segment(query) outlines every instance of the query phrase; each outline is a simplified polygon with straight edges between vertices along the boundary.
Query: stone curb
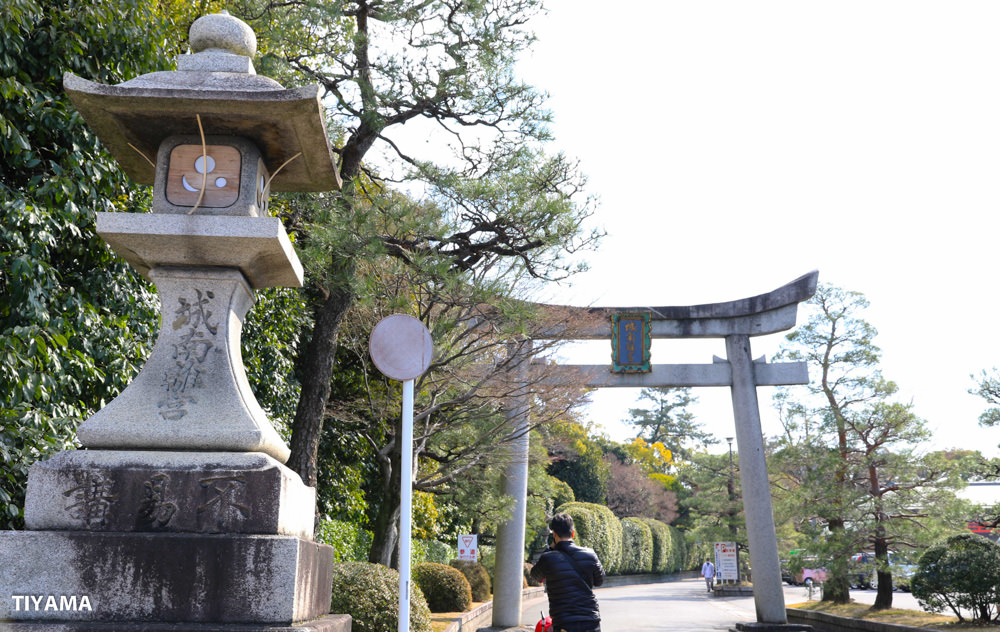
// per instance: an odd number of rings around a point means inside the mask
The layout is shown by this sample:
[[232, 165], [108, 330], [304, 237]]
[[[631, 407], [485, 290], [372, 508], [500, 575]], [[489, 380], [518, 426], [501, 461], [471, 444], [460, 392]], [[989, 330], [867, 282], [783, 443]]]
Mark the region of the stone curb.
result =
[[914, 632], [930, 630], [929, 628], [925, 628], [843, 617], [814, 611], [786, 608], [788, 623], [811, 625], [818, 632]]

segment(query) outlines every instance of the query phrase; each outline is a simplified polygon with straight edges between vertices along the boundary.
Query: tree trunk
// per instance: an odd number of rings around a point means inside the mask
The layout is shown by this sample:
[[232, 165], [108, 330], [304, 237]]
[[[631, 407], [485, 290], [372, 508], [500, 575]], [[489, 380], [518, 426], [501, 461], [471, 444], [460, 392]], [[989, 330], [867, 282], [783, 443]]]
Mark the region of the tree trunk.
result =
[[344, 315], [352, 304], [354, 296], [349, 280], [353, 272], [353, 263], [348, 259], [340, 259], [330, 264], [337, 272], [335, 277], [342, 280], [316, 312], [312, 336], [306, 352], [302, 369], [302, 388], [293, 424], [290, 445], [291, 453], [287, 466], [300, 475], [305, 485], [317, 487], [318, 451], [327, 402], [330, 394], [332, 373], [334, 369], [338, 330]]
[[[831, 539], [834, 543], [834, 555], [824, 588], [822, 600], [840, 604], [850, 603], [850, 587], [848, 561], [849, 551], [843, 550], [844, 528], [842, 492], [846, 485], [849, 455], [847, 441], [847, 425], [843, 415], [843, 409], [829, 380], [830, 363], [833, 341], [827, 343], [826, 352], [822, 366], [822, 388], [836, 423], [840, 462], [834, 475], [838, 496], [835, 502], [839, 517], [827, 521]], [[836, 335], [836, 329], [835, 324], [831, 332], [831, 339]]]
[[[892, 608], [893, 594], [892, 576], [889, 567], [888, 544], [885, 537], [885, 527], [878, 523], [875, 530], [874, 547], [876, 563], [876, 570], [878, 583], [877, 594], [873, 607], [874, 611]], [[881, 517], [876, 519], [881, 521]]]
[[822, 600], [840, 604], [848, 604], [850, 600], [849, 587], [850, 589], [847, 565], [848, 560], [842, 555], [838, 554], [842, 546], [838, 545], [844, 536], [844, 519], [833, 519], [828, 522], [828, 527], [830, 531], [830, 539], [834, 541], [835, 556], [829, 568], [826, 583], [824, 584]]
[[394, 555], [399, 536], [399, 524], [401, 495], [401, 480], [400, 471], [401, 455], [397, 441], [393, 445], [387, 459], [382, 460], [383, 480], [382, 500], [372, 526], [373, 539], [369, 554], [368, 561], [381, 564], [389, 567], [398, 568], [398, 555]]

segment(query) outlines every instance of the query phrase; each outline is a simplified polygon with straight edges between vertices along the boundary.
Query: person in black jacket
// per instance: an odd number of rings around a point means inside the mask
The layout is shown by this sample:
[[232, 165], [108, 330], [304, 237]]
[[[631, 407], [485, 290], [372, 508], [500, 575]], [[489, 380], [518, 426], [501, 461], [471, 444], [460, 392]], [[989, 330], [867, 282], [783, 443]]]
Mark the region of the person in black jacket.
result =
[[554, 544], [545, 550], [531, 571], [532, 577], [545, 583], [549, 604], [549, 613], [552, 618], [554, 632], [600, 632], [600, 611], [593, 589], [603, 584], [605, 573], [598, 557], [592, 549], [578, 546], [572, 540], [575, 535], [574, 523], [570, 514], [562, 513], [554, 516], [549, 525]]

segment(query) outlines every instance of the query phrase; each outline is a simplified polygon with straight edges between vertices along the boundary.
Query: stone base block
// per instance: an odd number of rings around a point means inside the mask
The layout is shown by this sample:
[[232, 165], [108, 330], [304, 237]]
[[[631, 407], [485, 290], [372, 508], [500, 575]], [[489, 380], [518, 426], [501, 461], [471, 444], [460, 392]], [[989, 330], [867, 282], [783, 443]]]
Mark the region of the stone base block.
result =
[[329, 615], [319, 619], [287, 625], [217, 624], [105, 623], [62, 623], [58, 622], [44, 623], [0, 623], [0, 629], [4, 632], [186, 632], [351, 632], [352, 621], [350, 615]]
[[315, 489], [304, 485], [296, 474], [270, 456], [260, 453], [231, 453], [77, 450], [61, 452], [48, 460], [34, 464], [30, 470], [25, 509], [26, 528], [30, 530], [62, 530], [124, 532], [175, 532], [288, 535], [312, 539], [315, 520]]
[[324, 616], [329, 610], [332, 580], [333, 548], [291, 536], [97, 533], [93, 532], [0, 532], [0, 621], [91, 623], [207, 623], [288, 624]]

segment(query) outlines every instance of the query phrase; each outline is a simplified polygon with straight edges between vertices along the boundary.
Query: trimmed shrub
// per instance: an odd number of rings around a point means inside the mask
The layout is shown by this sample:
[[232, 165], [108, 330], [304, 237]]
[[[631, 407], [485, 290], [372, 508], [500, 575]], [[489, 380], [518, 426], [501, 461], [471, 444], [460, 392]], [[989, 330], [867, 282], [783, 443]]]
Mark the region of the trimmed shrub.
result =
[[471, 590], [472, 600], [476, 602], [481, 602], [489, 600], [491, 595], [491, 583], [489, 575], [485, 567], [476, 562], [455, 559], [450, 561], [450, 565], [458, 570], [465, 576], [469, 583]]
[[372, 541], [372, 533], [363, 529], [357, 525], [349, 522], [329, 519], [323, 519], [320, 523], [316, 535], [316, 540], [321, 543], [329, 545], [334, 549], [334, 562], [366, 561]]
[[[348, 562], [333, 565], [333, 586], [330, 612], [351, 615], [353, 619], [352, 632], [396, 632], [398, 628], [399, 574], [396, 570], [377, 564], [365, 562]], [[427, 603], [419, 586], [413, 586], [410, 601], [409, 629], [413, 632], [432, 632], [431, 621]]]
[[591, 503], [573, 502], [557, 507], [556, 513], [568, 513], [573, 517], [578, 536], [579, 544], [593, 548], [597, 554], [607, 574], [620, 574], [622, 542], [622, 527], [620, 522], [606, 506]]
[[650, 564], [652, 573], [662, 574], [677, 571], [669, 566], [670, 560], [671, 537], [668, 525], [655, 519], [649, 518], [638, 518], [651, 530], [652, 543], [651, 562]]
[[620, 574], [639, 574], [652, 572], [653, 537], [650, 527], [644, 523], [641, 519], [633, 517], [626, 517], [621, 520], [623, 538], [622, 539], [621, 565]]
[[534, 565], [526, 561], [524, 564], [524, 587], [534, 587], [541, 586], [541, 583], [532, 577], [530, 573]]
[[1000, 545], [984, 537], [969, 532], [950, 537], [944, 542], [928, 548], [919, 559], [917, 569], [910, 581], [910, 590], [924, 608], [937, 612], [950, 608], [959, 621], [963, 621], [962, 608], [972, 612], [976, 622], [986, 623], [998, 618], [1000, 605]]
[[677, 572], [690, 569], [691, 560], [690, 553], [690, 549], [687, 540], [682, 532], [672, 525], [668, 525], [668, 530], [670, 534], [671, 547], [670, 552], [670, 570], [667, 572]]
[[464, 612], [470, 608], [472, 600], [470, 583], [460, 571], [444, 564], [425, 562], [415, 566], [413, 570], [413, 578], [424, 594], [431, 612]]

